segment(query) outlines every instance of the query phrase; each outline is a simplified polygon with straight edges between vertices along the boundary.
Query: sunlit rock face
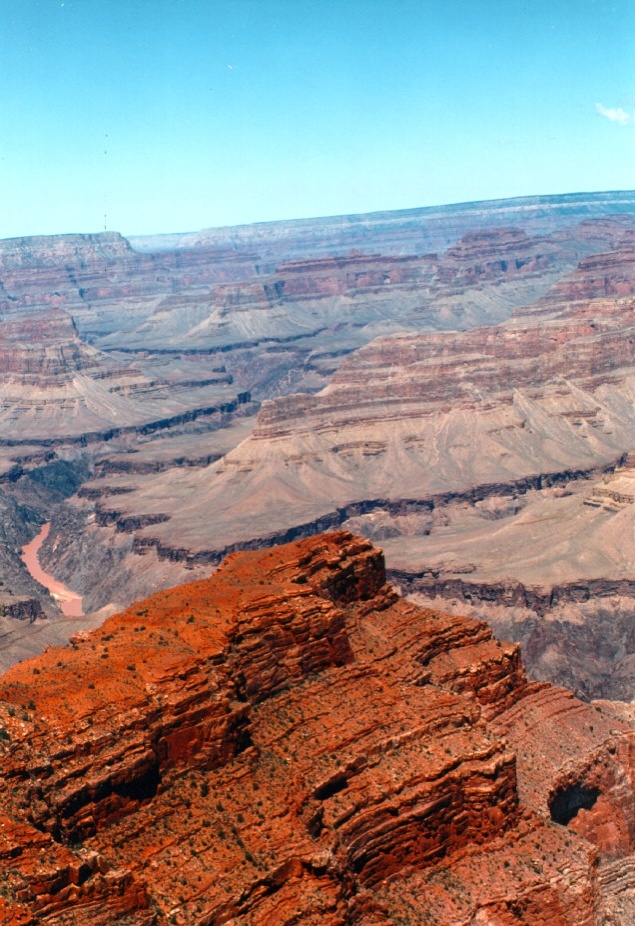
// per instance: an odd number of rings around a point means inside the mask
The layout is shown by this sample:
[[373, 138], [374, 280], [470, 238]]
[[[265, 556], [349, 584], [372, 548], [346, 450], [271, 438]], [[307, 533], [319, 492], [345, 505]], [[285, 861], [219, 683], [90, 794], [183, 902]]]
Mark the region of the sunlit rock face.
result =
[[0, 797], [4, 850], [0, 856], [1, 910], [6, 922], [19, 924], [212, 923], [399, 924], [408, 918], [454, 925], [492, 921], [525, 925], [593, 926], [612, 902], [610, 868], [599, 867], [625, 863], [634, 847], [632, 728], [607, 705], [594, 708], [551, 686], [528, 684], [516, 646], [497, 642], [485, 624], [417, 607], [399, 598], [385, 582], [383, 555], [366, 541], [341, 531], [266, 551], [232, 555], [212, 578], [156, 595], [109, 619], [102, 628], [12, 669], [0, 679], [0, 769], [6, 784]]

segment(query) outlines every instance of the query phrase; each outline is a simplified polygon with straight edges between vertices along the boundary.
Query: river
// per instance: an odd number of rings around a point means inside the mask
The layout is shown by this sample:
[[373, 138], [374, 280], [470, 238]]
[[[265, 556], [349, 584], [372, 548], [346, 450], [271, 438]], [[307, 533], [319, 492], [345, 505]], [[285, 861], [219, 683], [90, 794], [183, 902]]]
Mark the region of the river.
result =
[[82, 597], [65, 586], [43, 570], [39, 562], [38, 553], [50, 530], [50, 523], [45, 523], [39, 534], [28, 544], [22, 548], [22, 559], [32, 577], [40, 584], [47, 588], [66, 617], [83, 617]]

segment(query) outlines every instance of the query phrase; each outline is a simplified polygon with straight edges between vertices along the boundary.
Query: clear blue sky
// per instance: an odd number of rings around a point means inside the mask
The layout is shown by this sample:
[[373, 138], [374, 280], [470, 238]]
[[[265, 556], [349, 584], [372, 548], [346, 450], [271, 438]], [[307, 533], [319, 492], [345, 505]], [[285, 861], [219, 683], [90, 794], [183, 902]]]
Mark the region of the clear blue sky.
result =
[[519, 195], [635, 188], [635, 2], [627, 0], [240, 0], [0, 0], [0, 115], [0, 237], [112, 229], [128, 234], [193, 230], [206, 226], [421, 206]]

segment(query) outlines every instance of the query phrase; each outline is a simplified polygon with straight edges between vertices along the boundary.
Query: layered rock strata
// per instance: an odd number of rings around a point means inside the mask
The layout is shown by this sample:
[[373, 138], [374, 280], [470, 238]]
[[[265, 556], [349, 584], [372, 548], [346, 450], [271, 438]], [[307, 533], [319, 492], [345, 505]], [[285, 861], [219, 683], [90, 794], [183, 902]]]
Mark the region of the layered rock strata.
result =
[[0, 240], [0, 313], [5, 314], [22, 313], [56, 307], [72, 313], [83, 336], [89, 338], [117, 329], [132, 327], [152, 310], [157, 301], [176, 288], [193, 288], [252, 275], [255, 271], [254, 253], [244, 252], [239, 255], [228, 249], [199, 249], [195, 252], [164, 253], [160, 256], [138, 254], [120, 234], [107, 232], [93, 235], [67, 235]]
[[22, 312], [0, 319], [0, 443], [6, 446], [27, 445], [52, 446], [62, 443], [75, 443], [108, 439], [122, 433], [149, 428], [161, 430], [181, 421], [220, 414], [249, 400], [249, 395], [232, 386], [232, 378], [225, 370], [207, 371], [186, 381], [180, 369], [153, 369], [147, 360], [141, 367], [128, 359], [116, 360], [85, 344], [80, 338], [70, 315], [57, 307], [43, 311]]
[[[299, 227], [296, 236], [283, 233], [284, 245], [269, 253], [265, 237], [259, 236], [248, 246], [241, 236], [226, 245], [193, 246], [141, 255], [117, 233], [14, 239], [0, 241], [0, 311], [6, 318], [63, 309], [71, 316], [82, 339], [110, 349], [205, 353], [232, 352], [231, 367], [244, 389], [262, 390], [263, 395], [279, 395], [274, 382], [285, 378], [292, 368], [298, 384], [313, 392], [337, 366], [336, 358], [378, 335], [406, 329], [463, 328], [507, 318], [514, 307], [532, 302], [583, 257], [605, 249], [632, 220], [630, 200], [616, 197], [626, 215], [585, 220], [577, 207], [563, 221], [555, 201], [544, 205], [537, 215], [535, 205], [517, 209], [514, 203], [469, 211], [447, 209], [447, 225], [441, 236], [403, 236], [403, 219], [395, 214], [384, 228], [375, 215], [374, 236], [366, 232], [358, 246], [350, 245], [346, 227], [336, 221], [330, 255], [314, 248]], [[534, 229], [547, 228], [548, 235], [527, 234], [519, 221], [532, 228], [531, 215]], [[616, 211], [609, 198], [603, 198], [607, 215]], [[483, 224], [491, 212], [493, 221], [487, 232]], [[428, 253], [425, 243], [444, 253]], [[509, 227], [498, 221], [507, 215]], [[580, 224], [570, 228], [574, 216]]]
[[496, 642], [485, 624], [418, 608], [400, 599], [386, 583], [382, 555], [367, 542], [341, 532], [276, 549], [234, 556], [210, 579], [157, 595], [108, 620], [101, 629], [10, 670], [0, 680], [0, 771], [5, 783], [0, 796], [0, 913], [12, 924], [201, 924], [335, 924], [395, 926], [403, 922], [585, 926], [599, 924], [611, 891], [597, 877], [597, 859], [626, 860], [635, 846], [633, 728], [608, 707], [593, 709], [558, 689], [527, 684], [516, 646]]
[[601, 484], [596, 485], [590, 497], [584, 501], [587, 505], [605, 507], [610, 510], [618, 511], [635, 503], [635, 453], [631, 453], [626, 458], [623, 465], [617, 468], [610, 474], [604, 477]]
[[507, 228], [468, 233], [444, 253], [395, 255], [354, 251], [349, 254], [281, 262], [272, 273], [262, 273], [256, 278], [217, 284], [206, 290], [186, 291], [167, 296], [134, 331], [126, 331], [124, 342], [118, 331], [99, 342], [101, 346], [124, 346], [128, 349], [216, 350], [233, 351], [270, 342], [285, 345], [287, 350], [310, 351], [309, 363], [319, 372], [329, 357], [351, 351], [379, 335], [406, 330], [462, 329], [505, 321], [516, 307], [534, 302], [562, 277], [574, 269], [580, 259], [612, 245], [632, 222], [629, 216], [583, 222], [548, 236], [529, 236], [522, 228]]
[[[98, 522], [133, 531], [133, 550], [167, 563], [188, 566], [219, 562], [226, 551], [280, 541], [345, 524], [384, 541], [389, 564], [402, 587], [433, 598], [468, 602], [506, 636], [522, 642], [532, 676], [569, 685], [583, 697], [632, 697], [635, 692], [635, 651], [630, 629], [635, 583], [631, 553], [635, 514], [626, 459], [635, 444], [633, 357], [635, 305], [635, 251], [632, 233], [625, 230], [616, 249], [587, 259], [545, 297], [502, 326], [450, 333], [407, 334], [376, 340], [343, 361], [328, 387], [316, 395], [294, 395], [264, 403], [253, 436], [206, 468], [188, 471], [170, 490], [179, 503], [173, 507], [159, 478], [151, 475], [142, 484], [128, 473], [106, 473], [92, 484]], [[202, 507], [215, 513], [207, 525], [197, 516]], [[456, 250], [470, 248], [466, 238]]]
[[[458, 410], [446, 421], [441, 394], [429, 393], [434, 419], [419, 401], [418, 386], [404, 375], [404, 394], [397, 402], [393, 373], [388, 393], [380, 384], [385, 368], [363, 386], [371, 353], [346, 365], [317, 405], [298, 400], [264, 408], [257, 437], [234, 454], [238, 430], [219, 436], [236, 416], [255, 409], [248, 400], [252, 384], [259, 398], [320, 389], [350, 351], [378, 333], [466, 327], [507, 317], [513, 307], [538, 299], [536, 312], [544, 312], [544, 293], [582, 258], [587, 289], [594, 279], [607, 302], [630, 285], [618, 247], [632, 222], [631, 198], [609, 194], [444, 208], [431, 212], [280, 225], [274, 244], [262, 227], [189, 241], [191, 246], [142, 255], [113, 233], [13, 240], [0, 242], [0, 480], [11, 488], [49, 453], [73, 465], [84, 451], [100, 477], [82, 488], [80, 497], [52, 512], [47, 502], [19, 515], [33, 526], [52, 519], [51, 537], [41, 552], [46, 568], [95, 607], [120, 605], [221, 559], [225, 552], [314, 532], [381, 507], [413, 503], [428, 510], [438, 496], [521, 483], [547, 471], [555, 478], [600, 469], [623, 454], [627, 425], [599, 427], [602, 448], [583, 429], [598, 426], [588, 403], [565, 399], [556, 437], [545, 432], [528, 444], [527, 435], [544, 424], [545, 404], [522, 404], [535, 395], [522, 394], [509, 415], [509, 390], [497, 389], [493, 370], [500, 352], [509, 386], [529, 373], [539, 393], [541, 377], [556, 375], [579, 355], [563, 350], [542, 368], [507, 341], [500, 347], [481, 331], [472, 343], [455, 337], [416, 364], [415, 377], [430, 362], [428, 388], [436, 376]], [[479, 370], [472, 387], [462, 373], [449, 389], [453, 366], [442, 357], [444, 349], [456, 350], [460, 362], [481, 364], [480, 337], [490, 373]], [[604, 276], [616, 284], [602, 291], [596, 252], [612, 248], [614, 261]], [[416, 498], [392, 487], [395, 471], [413, 488]], [[593, 331], [592, 319], [575, 333], [576, 350]], [[337, 391], [343, 403], [360, 403], [360, 416], [338, 409]], [[566, 288], [557, 295], [562, 307], [577, 295]], [[334, 414], [335, 429], [323, 428], [322, 413]], [[491, 457], [487, 467], [471, 464], [478, 454]], [[613, 347], [607, 340], [605, 362], [611, 370]], [[413, 430], [395, 422], [409, 416]], [[627, 350], [615, 334], [615, 352]], [[286, 437], [280, 415], [290, 418]], [[543, 350], [539, 338], [528, 351]]]
[[[501, 487], [524, 479], [598, 471], [620, 460], [635, 444], [635, 419], [632, 414], [635, 326], [635, 302], [632, 296], [554, 303], [551, 316], [519, 316], [505, 325], [462, 332], [395, 336], [374, 341], [344, 361], [326, 389], [315, 395], [294, 395], [263, 403], [253, 436], [205, 471], [194, 473], [179, 485], [180, 510], [164, 528], [138, 534], [139, 549], [146, 543], [187, 550], [192, 557], [227, 549], [230, 545], [283, 536], [286, 530], [317, 529], [339, 511], [349, 518], [355, 511], [428, 500], [439, 494], [466, 493], [477, 487]], [[124, 516], [149, 515], [159, 510], [157, 486], [151, 481], [103, 508]], [[214, 536], [206, 541], [193, 516], [203, 501], [215, 513]], [[628, 272], [635, 254], [627, 237], [618, 263], [610, 253], [610, 264]]]

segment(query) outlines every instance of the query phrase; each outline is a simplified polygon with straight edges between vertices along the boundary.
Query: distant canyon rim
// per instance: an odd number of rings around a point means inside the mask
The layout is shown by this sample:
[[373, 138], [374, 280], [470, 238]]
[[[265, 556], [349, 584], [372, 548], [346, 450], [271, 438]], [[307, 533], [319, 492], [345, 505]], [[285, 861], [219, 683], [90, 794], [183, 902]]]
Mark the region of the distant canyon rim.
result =
[[[0, 503], [2, 507], [0, 665], [7, 667], [82, 629], [98, 626], [111, 613], [152, 592], [208, 575], [231, 550], [253, 549], [343, 526], [382, 545], [392, 581], [421, 602], [487, 619], [501, 638], [519, 642], [532, 677], [568, 685], [582, 699], [635, 697], [635, 489], [629, 495], [635, 432], [635, 192], [536, 197], [368, 215], [292, 221], [127, 240], [114, 232], [0, 240]], [[41, 567], [83, 600], [83, 616], [62, 615], [56, 602], [26, 569], [20, 553], [47, 522], [52, 526], [38, 553]]]

